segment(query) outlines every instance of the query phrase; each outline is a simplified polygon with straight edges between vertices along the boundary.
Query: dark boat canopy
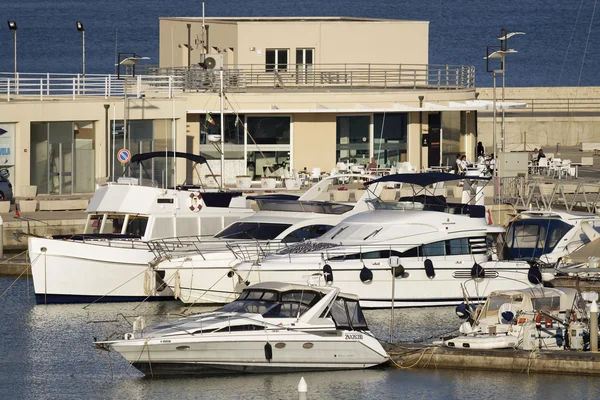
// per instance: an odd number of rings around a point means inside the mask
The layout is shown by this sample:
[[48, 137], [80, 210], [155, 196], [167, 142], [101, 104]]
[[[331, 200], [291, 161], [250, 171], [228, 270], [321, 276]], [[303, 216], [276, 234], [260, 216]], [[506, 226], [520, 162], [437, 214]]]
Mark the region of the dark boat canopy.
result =
[[157, 151], [155, 152], [151, 152], [138, 154], [134, 155], [131, 159], [131, 163], [140, 163], [149, 159], [158, 158], [162, 157], [167, 158], [175, 156], [177, 158], [183, 158], [192, 161], [196, 163], [202, 164], [206, 163], [206, 158], [202, 156], [189, 153], [178, 152], [166, 151]]
[[489, 180], [489, 177], [467, 177], [460, 175], [442, 172], [425, 172], [423, 173], [406, 173], [387, 175], [382, 177], [365, 183], [365, 186], [382, 182], [392, 182], [412, 184], [423, 187], [440, 182], [460, 180], [464, 179], [475, 180]]

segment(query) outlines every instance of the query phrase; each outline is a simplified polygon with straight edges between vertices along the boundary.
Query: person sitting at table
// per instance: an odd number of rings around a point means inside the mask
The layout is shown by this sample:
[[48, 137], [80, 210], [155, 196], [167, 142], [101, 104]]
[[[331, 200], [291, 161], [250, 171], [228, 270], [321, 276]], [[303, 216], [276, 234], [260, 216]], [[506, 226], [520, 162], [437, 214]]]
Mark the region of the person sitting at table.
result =
[[464, 174], [466, 170], [466, 168], [464, 165], [463, 167], [462, 156], [460, 153], [456, 155], [456, 174]]
[[369, 170], [377, 168], [377, 164], [374, 157], [372, 157], [368, 165], [367, 164], [367, 169]]
[[544, 153], [542, 148], [539, 149], [539, 150], [537, 159], [538, 163], [541, 158], [546, 158], [546, 157]]
[[528, 154], [528, 161], [533, 163], [537, 163], [539, 153], [537, 148], [534, 148], [533, 152]]
[[461, 157], [461, 161], [463, 166], [465, 170], [469, 167], [472, 167], [473, 165], [473, 163], [471, 161], [467, 159], [466, 155], [462, 155]]
[[386, 168], [390, 168], [395, 166], [394, 157], [390, 157], [388, 162], [385, 164]]

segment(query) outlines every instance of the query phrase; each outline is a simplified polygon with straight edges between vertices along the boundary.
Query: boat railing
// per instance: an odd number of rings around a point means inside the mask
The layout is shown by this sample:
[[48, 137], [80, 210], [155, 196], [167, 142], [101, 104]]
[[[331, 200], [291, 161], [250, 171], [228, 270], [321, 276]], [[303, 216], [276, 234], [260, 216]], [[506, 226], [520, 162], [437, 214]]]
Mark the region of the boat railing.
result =
[[155, 239], [145, 243], [154, 255], [156, 259], [171, 259], [180, 257], [199, 256], [205, 261], [207, 258], [207, 253], [230, 253], [232, 257], [244, 261], [256, 261], [261, 259], [267, 255], [281, 250], [290, 246], [290, 243], [286, 243], [279, 240], [234, 240], [216, 239], [211, 236], [189, 236], [185, 237], [178, 237]]
[[144, 248], [145, 246], [141, 239], [141, 237], [136, 235], [106, 234], [74, 234], [72, 235], [54, 235], [52, 239], [74, 241], [88, 244], [108, 247], [131, 248]]

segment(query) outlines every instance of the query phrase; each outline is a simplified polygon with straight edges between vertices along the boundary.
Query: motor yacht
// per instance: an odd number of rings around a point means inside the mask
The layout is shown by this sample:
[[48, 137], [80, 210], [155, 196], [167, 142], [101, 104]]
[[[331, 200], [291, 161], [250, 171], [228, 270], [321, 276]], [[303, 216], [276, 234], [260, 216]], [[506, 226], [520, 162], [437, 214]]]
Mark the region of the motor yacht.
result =
[[[500, 226], [489, 225], [484, 206], [473, 204], [460, 204], [448, 203], [438, 196], [422, 195], [417, 191], [410, 201], [403, 199], [396, 204], [374, 203], [375, 209], [350, 216], [320, 238], [283, 249], [257, 262], [244, 262], [233, 267], [232, 280], [253, 283], [268, 280], [298, 283], [312, 277], [315, 284], [333, 284], [348, 292], [356, 293], [361, 299], [364, 308], [431, 306], [457, 304], [467, 293], [482, 302], [491, 291], [538, 285], [545, 279], [553, 279], [550, 274], [542, 274], [537, 264], [516, 260], [503, 260], [494, 243], [505, 230]], [[435, 183], [460, 179], [457, 175], [441, 173], [401, 174], [380, 178], [380, 182], [396, 181], [420, 185], [423, 189]], [[211, 289], [224, 288], [227, 283], [222, 280]]]
[[[163, 280], [173, 291], [176, 297], [187, 303], [226, 303], [236, 298], [230, 294], [238, 292], [246, 286], [238, 274], [234, 276], [233, 266], [241, 262], [250, 260], [257, 262], [272, 252], [284, 249], [295, 243], [319, 237], [327, 232], [345, 218], [351, 215], [372, 209], [371, 200], [379, 197], [385, 185], [379, 185], [370, 190], [357, 190], [360, 196], [355, 203], [339, 203], [326, 200], [330, 198], [327, 193], [331, 192], [353, 180], [373, 180], [376, 176], [349, 174], [339, 174], [334, 176], [326, 177], [297, 199], [270, 195], [266, 196], [248, 197], [256, 201], [258, 209], [254, 215], [236, 221], [215, 236], [214, 241], [195, 237], [181, 238], [174, 240], [155, 240], [148, 243], [158, 260], [162, 261], [155, 267], [164, 276]], [[221, 282], [226, 286], [224, 291]]]
[[[240, 192], [205, 189], [199, 186], [182, 186], [174, 188], [164, 188], [140, 185], [140, 178], [124, 177], [115, 182], [109, 182], [98, 187], [86, 210], [87, 220], [84, 232], [80, 234], [45, 237], [29, 236], [28, 243], [36, 301], [41, 304], [101, 301], [134, 301], [148, 299], [172, 298], [173, 293], [164, 283], [161, 274], [156, 272], [149, 264], [155, 257], [146, 244], [151, 240], [178, 236], [201, 235], [212, 236], [236, 220], [254, 213]], [[165, 156], [164, 152], [136, 154], [132, 159], [132, 163], [143, 167], [143, 162]], [[207, 162], [204, 157], [185, 153], [176, 153], [177, 157], [194, 162], [194, 169]]]
[[505, 257], [514, 259], [529, 260], [539, 259], [543, 263], [555, 265], [560, 259], [581, 249], [600, 236], [600, 217], [594, 214], [570, 212], [556, 210], [542, 211], [524, 211], [518, 214], [514, 220], [509, 223], [506, 235]]
[[97, 345], [119, 353], [138, 370], [150, 376], [193, 374], [205, 375], [240, 373], [289, 372], [369, 368], [386, 362], [389, 357], [379, 342], [370, 332], [356, 296], [342, 293], [336, 287], [319, 287], [271, 282], [265, 282], [247, 287], [235, 301], [213, 312], [188, 316], [174, 321], [152, 325], [144, 329], [125, 334], [124, 339], [98, 342]]

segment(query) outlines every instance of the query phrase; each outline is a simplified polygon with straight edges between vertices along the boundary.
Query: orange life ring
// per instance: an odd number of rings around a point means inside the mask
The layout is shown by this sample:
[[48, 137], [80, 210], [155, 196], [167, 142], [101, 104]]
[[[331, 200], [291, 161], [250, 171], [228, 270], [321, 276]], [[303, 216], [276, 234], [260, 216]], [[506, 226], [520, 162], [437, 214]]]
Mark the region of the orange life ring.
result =
[[201, 194], [198, 192], [191, 192], [189, 196], [190, 202], [189, 209], [193, 212], [197, 212], [201, 210], [202, 208], [201, 200], [202, 198]]

